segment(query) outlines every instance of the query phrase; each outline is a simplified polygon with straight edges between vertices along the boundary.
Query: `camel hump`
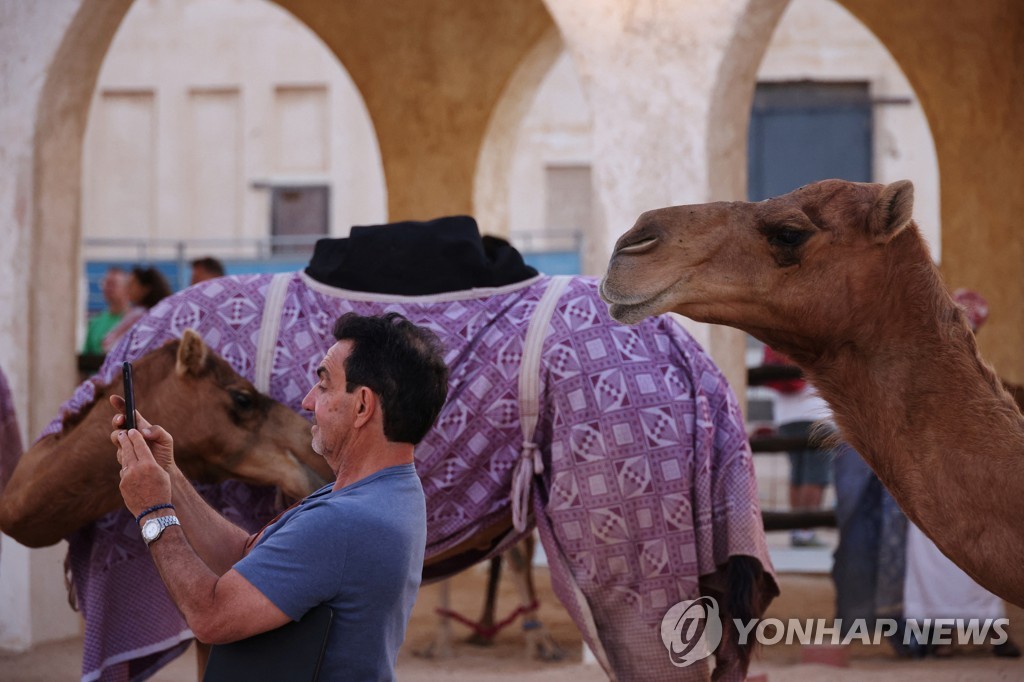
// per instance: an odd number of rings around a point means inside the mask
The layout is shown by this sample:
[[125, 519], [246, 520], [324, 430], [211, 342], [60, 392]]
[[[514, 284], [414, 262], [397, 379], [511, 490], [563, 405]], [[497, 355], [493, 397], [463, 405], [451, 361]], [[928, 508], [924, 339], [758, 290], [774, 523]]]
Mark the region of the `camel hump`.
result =
[[198, 332], [188, 327], [184, 332], [177, 352], [176, 373], [179, 377], [189, 375], [196, 376], [201, 374], [207, 363], [208, 349]]
[[912, 221], [914, 189], [912, 182], [908, 180], [901, 180], [886, 185], [882, 190], [874, 206], [870, 220], [869, 228], [876, 241], [880, 243], [888, 242], [907, 226]]

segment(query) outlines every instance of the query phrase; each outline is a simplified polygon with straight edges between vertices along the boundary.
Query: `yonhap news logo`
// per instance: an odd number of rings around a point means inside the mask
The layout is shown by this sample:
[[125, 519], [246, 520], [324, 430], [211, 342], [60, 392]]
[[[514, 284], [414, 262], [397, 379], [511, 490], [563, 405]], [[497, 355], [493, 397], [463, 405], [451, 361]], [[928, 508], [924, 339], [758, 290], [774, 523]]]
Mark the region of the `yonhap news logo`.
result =
[[[904, 645], [976, 645], [983, 644], [998, 645], [1008, 641], [1009, 620], [1005, 618], [985, 619], [954, 619], [950, 618], [897, 620], [886, 618], [868, 620], [861, 618], [844, 621], [840, 619], [768, 619], [733, 620], [737, 644], [744, 647], [753, 642], [763, 646], [782, 644], [819, 645], [823, 644], [848, 645], [855, 642], [870, 645], [879, 645], [886, 641], [900, 642]], [[703, 596], [696, 599], [679, 602], [668, 610], [661, 622], [661, 637], [673, 665], [685, 668], [711, 655], [722, 642], [723, 625], [717, 601], [711, 597]]]
[[668, 651], [672, 664], [678, 667], [686, 667], [711, 655], [721, 643], [722, 635], [722, 625], [717, 602], [714, 598], [703, 596], [697, 599], [684, 601], [674, 605], [664, 616], [661, 625], [662, 642]]

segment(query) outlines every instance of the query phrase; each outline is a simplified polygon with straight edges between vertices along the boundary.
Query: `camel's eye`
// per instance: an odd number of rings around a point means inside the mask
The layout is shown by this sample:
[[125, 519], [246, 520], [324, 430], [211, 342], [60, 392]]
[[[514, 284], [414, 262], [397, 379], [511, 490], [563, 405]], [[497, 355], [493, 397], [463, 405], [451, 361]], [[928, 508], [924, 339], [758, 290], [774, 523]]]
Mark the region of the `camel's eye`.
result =
[[250, 393], [242, 391], [231, 391], [231, 396], [234, 406], [241, 411], [247, 411], [252, 409], [254, 405], [254, 401], [253, 397]]
[[771, 245], [782, 247], [796, 247], [804, 243], [811, 236], [808, 231], [784, 227], [771, 233], [768, 238]]

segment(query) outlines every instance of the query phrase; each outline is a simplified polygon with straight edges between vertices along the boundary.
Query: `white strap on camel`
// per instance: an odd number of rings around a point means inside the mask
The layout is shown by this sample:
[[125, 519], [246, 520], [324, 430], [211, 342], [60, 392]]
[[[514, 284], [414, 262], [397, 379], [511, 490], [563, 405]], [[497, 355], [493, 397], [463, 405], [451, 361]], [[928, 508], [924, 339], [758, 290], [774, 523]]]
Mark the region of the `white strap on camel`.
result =
[[273, 276], [267, 290], [264, 309], [259, 332], [254, 373], [254, 386], [260, 392], [265, 394], [269, 393], [270, 378], [273, 368], [275, 352], [288, 285], [294, 273], [281, 273]]
[[545, 336], [553, 311], [570, 280], [568, 276], [553, 276], [532, 317], [525, 337], [518, 384], [519, 392], [520, 420], [523, 437], [521, 453], [513, 474], [513, 482], [511, 502], [514, 528], [518, 532], [525, 532], [528, 521], [528, 513], [533, 477], [543, 473], [544, 467], [538, 446], [533, 441], [535, 431], [539, 416], [540, 362]]

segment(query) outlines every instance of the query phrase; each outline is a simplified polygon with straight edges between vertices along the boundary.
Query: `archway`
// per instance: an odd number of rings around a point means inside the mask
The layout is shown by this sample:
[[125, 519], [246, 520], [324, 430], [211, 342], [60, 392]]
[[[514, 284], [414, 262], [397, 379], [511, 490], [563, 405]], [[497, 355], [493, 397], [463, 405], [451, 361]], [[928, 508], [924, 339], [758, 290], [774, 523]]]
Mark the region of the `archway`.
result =
[[361, 96], [343, 67], [317, 36], [277, 4], [247, 0], [176, 0], [172, 2], [136, 2], [127, 13], [105, 57], [92, 101], [84, 140], [82, 193], [82, 257], [89, 295], [80, 297], [87, 313], [94, 315], [106, 308], [97, 283], [108, 266], [156, 265], [167, 277], [173, 290], [189, 285], [191, 260], [202, 257], [221, 258], [229, 274], [302, 268], [318, 237], [346, 236], [351, 226], [386, 222], [386, 195], [376, 135]]
[[982, 292], [990, 302], [990, 318], [978, 340], [984, 357], [992, 362], [1001, 378], [1024, 384], [1024, 307], [1020, 303], [1024, 298], [1024, 233], [1018, 226], [1024, 207], [1019, 171], [1024, 165], [1024, 146], [1017, 144], [1024, 132], [1024, 84], [1018, 66], [1024, 55], [1019, 29], [1024, 23], [1024, 6], [1013, 2], [972, 3], [961, 0], [942, 4], [941, 10], [926, 0], [881, 5], [867, 0], [841, 0], [887, 47], [919, 95], [934, 134], [941, 179], [942, 261], [941, 269], [950, 288], [964, 286]]
[[[282, 0], [278, 3], [310, 27], [345, 65], [364, 97], [379, 137], [388, 190], [389, 219], [418, 218], [472, 210], [472, 174], [491, 109], [515, 66], [552, 23], [540, 1], [509, 0], [484, 6], [453, 0], [426, 3], [410, 0], [394, 5], [364, 0], [327, 4], [314, 0]], [[22, 185], [15, 199], [4, 203], [21, 216], [16, 223], [31, 243], [18, 246], [13, 259], [19, 262], [10, 289], [29, 289], [27, 304], [5, 317], [15, 341], [8, 356], [18, 359], [14, 384], [23, 390], [21, 418], [32, 438], [41, 431], [71, 392], [75, 381], [74, 328], [80, 234], [82, 142], [97, 75], [115, 33], [131, 5], [130, 0], [66, 0], [45, 11], [27, 6], [12, 13], [12, 26], [35, 31], [31, 60], [10, 68], [27, 83], [33, 111], [22, 105], [13, 116], [25, 137], [16, 150], [31, 172], [6, 162]], [[23, 641], [37, 641], [52, 636], [41, 617], [33, 627], [30, 612], [65, 613], [60, 595], [48, 587], [59, 583], [59, 571], [36, 571], [37, 563], [59, 568], [58, 548], [24, 572], [22, 595], [48, 594], [53, 604], [24, 600], [23, 611], [9, 616], [20, 619]], [[29, 564], [27, 553], [17, 560]]]

